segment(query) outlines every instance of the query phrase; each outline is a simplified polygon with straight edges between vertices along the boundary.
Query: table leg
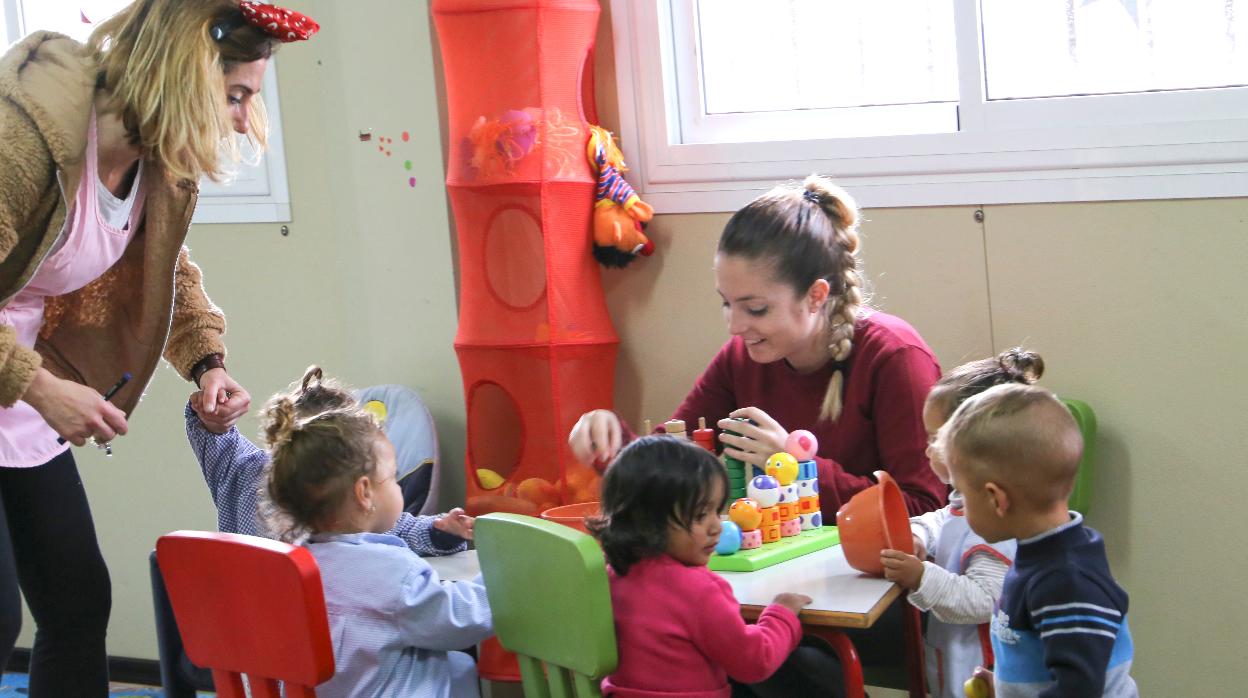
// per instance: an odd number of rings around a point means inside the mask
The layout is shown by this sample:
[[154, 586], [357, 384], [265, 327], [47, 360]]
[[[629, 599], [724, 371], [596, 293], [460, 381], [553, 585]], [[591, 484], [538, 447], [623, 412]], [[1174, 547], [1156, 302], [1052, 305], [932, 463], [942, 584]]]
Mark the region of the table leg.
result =
[[905, 648], [910, 698], [925, 698], [926, 694], [925, 687], [924, 652], [920, 611], [910, 603], [904, 594], [899, 601], [903, 604], [903, 613]]

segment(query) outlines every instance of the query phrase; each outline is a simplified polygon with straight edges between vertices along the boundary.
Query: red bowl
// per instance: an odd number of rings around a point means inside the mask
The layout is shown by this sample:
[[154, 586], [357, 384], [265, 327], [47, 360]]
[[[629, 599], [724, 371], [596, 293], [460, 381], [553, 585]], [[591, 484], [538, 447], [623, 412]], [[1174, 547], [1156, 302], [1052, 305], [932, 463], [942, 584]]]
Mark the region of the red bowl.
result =
[[884, 571], [879, 557], [882, 550], [891, 548], [910, 554], [914, 553], [912, 534], [910, 530], [908, 513], [900, 489], [894, 479], [884, 471], [876, 471], [877, 484], [858, 493], [837, 512], [837, 523], [841, 546], [848, 562], [854, 568], [867, 573], [882, 576]]
[[540, 517], [543, 519], [565, 525], [585, 533], [590, 533], [585, 525], [585, 518], [600, 515], [600, 502], [594, 501], [565, 505], [551, 508], [541, 512]]

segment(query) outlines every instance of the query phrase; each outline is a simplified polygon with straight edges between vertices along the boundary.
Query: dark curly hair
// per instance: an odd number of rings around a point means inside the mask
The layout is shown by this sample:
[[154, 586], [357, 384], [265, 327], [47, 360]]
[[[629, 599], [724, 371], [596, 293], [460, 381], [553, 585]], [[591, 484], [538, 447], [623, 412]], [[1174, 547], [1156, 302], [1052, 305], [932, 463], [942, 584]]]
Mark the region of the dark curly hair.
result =
[[[665, 435], [643, 436], [624, 448], [606, 471], [602, 485], [602, 515], [588, 522], [588, 527], [601, 544], [608, 561], [617, 574], [626, 575], [631, 566], [644, 558], [664, 553], [667, 547], [669, 525], [674, 524], [685, 529], [690, 529], [700, 513], [710, 507], [720, 512], [728, 500], [728, 473], [713, 454], [687, 440]], [[711, 501], [717, 481], [720, 485], [719, 501]]]

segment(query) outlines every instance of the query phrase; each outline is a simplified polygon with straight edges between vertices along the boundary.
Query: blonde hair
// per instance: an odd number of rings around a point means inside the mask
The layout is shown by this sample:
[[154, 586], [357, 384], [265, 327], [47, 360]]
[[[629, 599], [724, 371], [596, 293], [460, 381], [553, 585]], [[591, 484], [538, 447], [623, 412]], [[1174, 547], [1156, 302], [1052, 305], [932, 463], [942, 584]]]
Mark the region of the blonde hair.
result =
[[1039, 510], [1069, 499], [1083, 449], [1082, 435], [1070, 411], [1052, 392], [1034, 385], [1007, 383], [992, 387], [962, 403], [939, 431], [934, 446], [951, 468], [968, 475], [971, 486], [991, 481], [1010, 489], [1011, 495]]
[[278, 393], [267, 402], [262, 412], [264, 440], [271, 454], [267, 493], [272, 503], [289, 518], [277, 533], [283, 540], [298, 540], [308, 532], [319, 530], [335, 516], [353, 492], [354, 484], [361, 476], [372, 476], [377, 465], [377, 444], [383, 433], [372, 415], [360, 408], [348, 392], [335, 386], [323, 386], [321, 369], [314, 366], [308, 369], [297, 392]]
[[[209, 34], [213, 24], [241, 17], [238, 0], [137, 0], [98, 26], [87, 41], [101, 72], [100, 85], [112, 98], [132, 142], [164, 169], [171, 181], [225, 178], [241, 157], [226, 103], [225, 75], [237, 65], [270, 57], [279, 42], [255, 26], [243, 24], [217, 42]], [[249, 136], [259, 153], [267, 146], [267, 113], [258, 94], [249, 101]]]
[[942, 417], [947, 419], [961, 403], [993, 386], [1008, 383], [1033, 384], [1042, 377], [1045, 367], [1042, 357], [1038, 354], [1018, 347], [1005, 350], [996, 356], [966, 363], [953, 369], [940, 378], [930, 391], [926, 399], [926, 405], [940, 410]]
[[850, 195], [826, 177], [812, 174], [800, 184], [781, 185], [760, 196], [733, 215], [721, 235], [717, 252], [770, 263], [777, 278], [789, 284], [799, 296], [805, 294], [816, 281], [823, 279], [829, 283], [829, 298], [824, 308], [827, 322], [829, 352], [836, 365], [826, 390], [819, 419], [835, 421], [842, 411], [843, 365], [852, 352], [856, 321], [868, 302], [861, 266], [858, 207]]

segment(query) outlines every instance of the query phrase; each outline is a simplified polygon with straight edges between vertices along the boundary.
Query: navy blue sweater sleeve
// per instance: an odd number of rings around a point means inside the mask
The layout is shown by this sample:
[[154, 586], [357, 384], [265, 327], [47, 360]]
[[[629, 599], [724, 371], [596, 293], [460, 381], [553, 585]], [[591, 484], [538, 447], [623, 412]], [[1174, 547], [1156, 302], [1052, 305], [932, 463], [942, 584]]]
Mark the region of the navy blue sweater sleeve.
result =
[[1059, 568], [1034, 578], [1027, 594], [1028, 613], [1043, 645], [1045, 664], [1055, 683], [1039, 694], [1045, 698], [1062, 698], [1099, 697], [1103, 695], [1107, 672], [1115, 642], [1126, 615], [1126, 600], [1118, 589], [1105, 589], [1099, 581], [1073, 568]]

